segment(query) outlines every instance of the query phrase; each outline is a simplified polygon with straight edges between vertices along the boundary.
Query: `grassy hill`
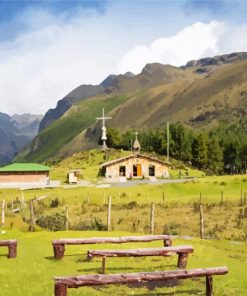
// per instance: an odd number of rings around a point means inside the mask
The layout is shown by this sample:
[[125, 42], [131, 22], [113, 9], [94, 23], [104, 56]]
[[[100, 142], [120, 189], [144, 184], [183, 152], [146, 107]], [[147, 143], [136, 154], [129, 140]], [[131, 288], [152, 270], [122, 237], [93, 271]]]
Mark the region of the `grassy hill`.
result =
[[243, 60], [230, 64], [213, 65], [204, 73], [198, 74], [196, 65], [184, 69], [156, 64], [147, 65], [140, 74], [133, 77], [120, 76], [114, 79], [108, 90], [110, 94], [106, 94], [78, 101], [62, 116], [37, 135], [32, 143], [17, 156], [16, 161], [32, 161], [41, 162], [51, 158], [58, 157], [63, 158], [82, 150], [96, 148], [100, 135], [100, 124], [95, 124], [95, 118], [99, 116], [103, 107], [104, 107], [108, 115], [112, 116], [112, 120], [108, 121], [108, 126], [117, 127], [123, 130], [131, 127], [141, 129], [162, 126], [167, 121], [174, 122], [181, 122], [191, 127], [208, 129], [216, 126], [221, 122], [237, 122], [247, 116], [247, 61]]
[[[23, 161], [21, 160], [40, 162], [47, 160], [51, 157], [57, 156], [59, 151], [76, 136], [93, 123], [95, 122], [96, 118], [100, 116], [102, 112], [102, 108], [105, 108], [105, 112], [109, 112], [125, 101], [130, 99], [132, 96], [120, 95], [119, 96], [97, 97], [93, 99], [87, 99], [77, 103], [72, 107], [58, 120], [54, 122], [40, 133], [38, 135], [32, 142], [31, 145], [17, 156], [16, 161]], [[82, 147], [84, 143], [80, 143]]]

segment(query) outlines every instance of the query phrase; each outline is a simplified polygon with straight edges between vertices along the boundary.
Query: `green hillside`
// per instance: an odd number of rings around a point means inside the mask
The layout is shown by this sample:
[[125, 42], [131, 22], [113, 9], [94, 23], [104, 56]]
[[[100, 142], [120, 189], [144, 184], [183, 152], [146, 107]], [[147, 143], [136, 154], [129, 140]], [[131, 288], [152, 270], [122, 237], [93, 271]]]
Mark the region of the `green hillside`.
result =
[[[30, 145], [18, 155], [15, 161], [31, 161], [42, 162], [55, 157], [60, 159], [82, 150], [96, 148], [100, 133], [100, 125], [96, 123], [95, 118], [101, 114], [103, 106], [108, 115], [113, 117], [107, 124], [112, 127], [116, 127], [122, 130], [129, 128], [137, 128], [141, 130], [161, 126], [167, 121], [174, 123], [179, 122], [199, 130], [204, 129], [210, 129], [218, 126], [220, 122], [231, 123], [237, 123], [243, 118], [247, 116], [247, 61], [213, 67], [210, 71], [203, 74], [195, 74], [196, 68], [180, 69], [176, 71], [167, 66], [163, 66], [169, 74], [165, 84], [166, 71], [161, 72], [162, 66], [158, 64], [149, 65], [139, 78], [138, 74], [133, 78], [118, 78], [114, 90], [108, 90], [115, 94], [100, 96], [78, 101], [61, 117], [41, 132], [37, 136]], [[152, 79], [144, 80], [154, 76], [157, 83], [153, 84]], [[140, 87], [141, 81], [146, 81], [146, 87]], [[162, 72], [162, 80], [157, 78]]]
[[46, 161], [50, 158], [56, 156], [62, 147], [68, 143], [77, 135], [97, 120], [95, 118], [100, 116], [102, 112], [102, 108], [105, 108], [105, 112], [109, 112], [118, 106], [131, 98], [131, 95], [118, 95], [120, 96], [96, 97], [78, 102], [62, 117], [54, 122], [36, 137], [28, 148], [18, 155], [15, 161], [30, 161], [41, 162]]

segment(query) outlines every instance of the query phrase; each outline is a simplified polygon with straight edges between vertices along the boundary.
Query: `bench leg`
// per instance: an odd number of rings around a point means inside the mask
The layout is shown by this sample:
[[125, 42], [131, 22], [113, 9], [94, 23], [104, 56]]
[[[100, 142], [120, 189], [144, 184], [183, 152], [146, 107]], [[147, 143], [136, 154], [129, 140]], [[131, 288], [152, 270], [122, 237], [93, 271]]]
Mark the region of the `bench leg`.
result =
[[17, 245], [15, 244], [11, 244], [13, 245], [9, 245], [8, 248], [8, 258], [16, 258], [17, 256]]
[[65, 245], [63, 244], [55, 244], [54, 246], [53, 244], [54, 258], [57, 259], [61, 259], [64, 255], [65, 249]]
[[167, 239], [165, 240], [164, 241], [164, 247], [168, 247], [172, 246], [172, 240], [171, 239]]
[[212, 296], [213, 294], [213, 280], [212, 276], [206, 276], [206, 296]]
[[102, 274], [105, 274], [106, 262], [106, 257], [102, 257], [102, 272], [101, 270]]
[[178, 253], [178, 257], [177, 268], [180, 269], [186, 269], [188, 257], [188, 253]]
[[55, 296], [67, 296], [67, 286], [63, 284], [58, 283], [58, 285], [56, 282], [55, 286], [55, 290], [54, 293], [55, 291]]

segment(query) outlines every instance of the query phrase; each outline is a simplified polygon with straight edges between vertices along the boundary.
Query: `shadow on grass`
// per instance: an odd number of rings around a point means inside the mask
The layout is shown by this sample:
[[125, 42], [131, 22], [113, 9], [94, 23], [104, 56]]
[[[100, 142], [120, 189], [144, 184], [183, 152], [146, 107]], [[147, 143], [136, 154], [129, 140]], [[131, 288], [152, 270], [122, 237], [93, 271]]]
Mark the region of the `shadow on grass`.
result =
[[4, 254], [0, 254], [0, 257], [8, 257], [8, 253]]
[[[153, 296], [151, 295], [160, 296], [166, 296], [183, 295], [199, 295], [200, 292], [201, 294], [201, 290], [195, 289], [191, 290], [177, 290], [174, 292], [167, 292], [155, 293], [155, 294], [147, 292], [148, 293], [136, 294], [134, 295], [138, 296]], [[128, 294], [125, 296], [129, 296], [134, 294]]]
[[[64, 258], [69, 257], [78, 257], [77, 260], [80, 260], [78, 262], [84, 262], [84, 258], [82, 261], [80, 261], [81, 259], [82, 256], [84, 256], [84, 254], [68, 254], [70, 255], [65, 255], [63, 256]], [[55, 259], [54, 256], [47, 256], [43, 258], [45, 258], [45, 259], [50, 260], [54, 260], [58, 261], [63, 259], [62, 258], [60, 259]], [[85, 256], [86, 258], [86, 253]]]
[[[111, 272], [116, 273], [122, 273], [122, 271], [126, 271], [133, 272], [133, 270], [136, 271], [141, 271], [145, 272], [145, 270], [148, 271], [150, 271], [150, 267], [145, 269], [146, 268], [140, 267], [141, 268], [123, 267], [118, 267], [120, 268], [112, 267], [106, 267], [106, 274]], [[101, 264], [99, 267], [89, 268], [78, 269], [77, 272], [89, 272], [93, 271], [97, 272], [100, 270], [101, 272]], [[166, 265], [164, 266], [156, 266], [155, 269], [160, 268], [158, 269], [163, 271], [171, 269], [175, 270], [176, 269], [176, 265]]]

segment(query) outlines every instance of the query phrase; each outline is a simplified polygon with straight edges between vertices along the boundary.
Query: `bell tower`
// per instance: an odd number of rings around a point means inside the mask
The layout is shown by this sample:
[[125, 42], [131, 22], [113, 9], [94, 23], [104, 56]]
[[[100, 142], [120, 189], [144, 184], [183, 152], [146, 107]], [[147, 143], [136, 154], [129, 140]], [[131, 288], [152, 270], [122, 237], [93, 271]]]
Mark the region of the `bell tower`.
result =
[[137, 131], [133, 134], [135, 134], [135, 140], [132, 148], [133, 152], [132, 150], [134, 156], [138, 156], [136, 155], [140, 154], [141, 148], [141, 146], [138, 140], [137, 136], [139, 133]]

